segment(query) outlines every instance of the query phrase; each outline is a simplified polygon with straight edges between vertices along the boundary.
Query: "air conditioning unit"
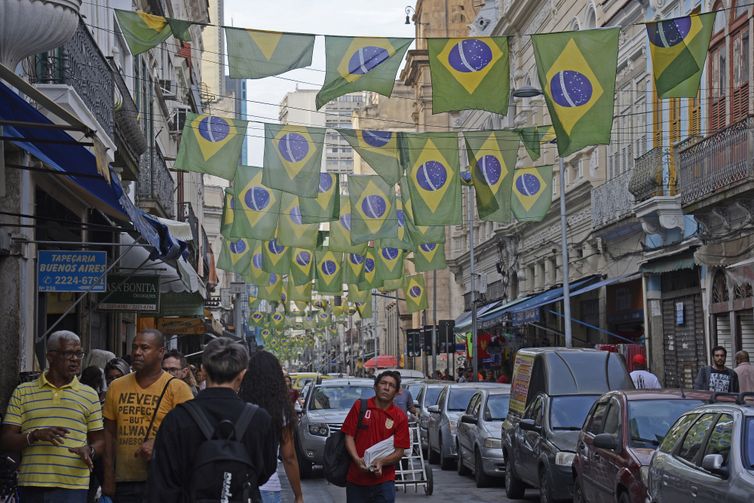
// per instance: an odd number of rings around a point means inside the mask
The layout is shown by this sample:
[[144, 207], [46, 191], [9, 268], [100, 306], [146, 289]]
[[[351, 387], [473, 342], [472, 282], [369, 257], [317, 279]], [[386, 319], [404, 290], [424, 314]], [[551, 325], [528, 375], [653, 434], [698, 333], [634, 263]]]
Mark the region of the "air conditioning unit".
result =
[[170, 135], [180, 135], [183, 129], [186, 122], [187, 115], [190, 111], [190, 107], [183, 105], [177, 105], [172, 109], [170, 117], [168, 122], [169, 130]]
[[177, 88], [176, 83], [172, 80], [164, 80], [160, 79], [159, 83], [163, 96], [165, 100], [172, 100], [176, 99]]

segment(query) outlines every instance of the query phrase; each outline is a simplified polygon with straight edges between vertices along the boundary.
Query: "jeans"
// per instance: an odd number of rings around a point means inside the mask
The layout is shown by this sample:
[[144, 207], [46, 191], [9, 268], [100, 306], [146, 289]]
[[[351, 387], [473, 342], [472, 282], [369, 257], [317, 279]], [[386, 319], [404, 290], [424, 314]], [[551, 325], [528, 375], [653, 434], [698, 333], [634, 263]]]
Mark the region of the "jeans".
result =
[[143, 503], [146, 498], [146, 482], [120, 482], [116, 484], [115, 496], [113, 499], [114, 503]]
[[40, 487], [18, 486], [20, 503], [86, 503], [88, 490], [83, 489], [77, 490]]
[[381, 484], [370, 486], [361, 486], [348, 483], [346, 487], [347, 503], [393, 503], [395, 500], [395, 485], [394, 481], [389, 481]]
[[281, 503], [281, 491], [267, 491], [261, 490], [262, 503]]

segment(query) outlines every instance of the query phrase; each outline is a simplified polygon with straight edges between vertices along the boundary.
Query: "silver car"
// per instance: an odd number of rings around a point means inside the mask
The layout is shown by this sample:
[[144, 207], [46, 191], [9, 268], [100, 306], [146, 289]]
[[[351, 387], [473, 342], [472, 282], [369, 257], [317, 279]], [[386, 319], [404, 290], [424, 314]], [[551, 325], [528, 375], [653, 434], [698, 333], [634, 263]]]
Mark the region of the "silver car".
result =
[[433, 405], [436, 405], [441, 391], [449, 383], [441, 381], [426, 381], [421, 384], [419, 391], [415, 397], [416, 407], [417, 408], [420, 431], [421, 445], [422, 449], [426, 456], [428, 452], [428, 427], [430, 414], [428, 408]]
[[498, 383], [471, 382], [465, 383], [446, 384], [440, 393], [437, 405], [433, 405], [427, 408], [430, 414], [428, 425], [428, 446], [430, 462], [435, 463], [439, 462], [442, 469], [450, 469], [455, 466], [456, 452], [456, 429], [461, 416], [467, 408], [472, 397], [478, 390], [499, 387]]
[[340, 429], [350, 409], [358, 399], [374, 397], [373, 379], [330, 379], [314, 386], [307, 395], [298, 427], [298, 454], [300, 467], [302, 475], [310, 476], [312, 465], [322, 465], [324, 448], [327, 437]]
[[501, 439], [501, 429], [503, 420], [507, 416], [510, 398], [510, 385], [501, 384], [494, 388], [478, 390], [471, 399], [465, 412], [461, 417], [457, 427], [456, 449], [457, 453], [457, 468], [459, 475], [469, 474], [469, 470], [474, 473], [477, 487], [484, 487], [490, 484], [493, 478], [499, 478], [504, 476], [505, 470]]

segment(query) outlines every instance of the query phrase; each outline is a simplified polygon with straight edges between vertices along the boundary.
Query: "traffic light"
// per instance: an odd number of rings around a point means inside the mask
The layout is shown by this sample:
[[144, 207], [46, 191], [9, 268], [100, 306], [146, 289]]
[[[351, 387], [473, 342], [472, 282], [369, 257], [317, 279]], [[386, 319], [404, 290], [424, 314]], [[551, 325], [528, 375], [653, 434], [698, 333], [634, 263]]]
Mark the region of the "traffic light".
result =
[[423, 342], [421, 329], [409, 329], [406, 331], [407, 337], [407, 351], [409, 357], [416, 357], [421, 356], [422, 352], [422, 342]]
[[440, 347], [440, 352], [448, 353], [456, 351], [455, 350], [454, 321], [455, 320], [439, 320], [439, 336], [438, 336]]

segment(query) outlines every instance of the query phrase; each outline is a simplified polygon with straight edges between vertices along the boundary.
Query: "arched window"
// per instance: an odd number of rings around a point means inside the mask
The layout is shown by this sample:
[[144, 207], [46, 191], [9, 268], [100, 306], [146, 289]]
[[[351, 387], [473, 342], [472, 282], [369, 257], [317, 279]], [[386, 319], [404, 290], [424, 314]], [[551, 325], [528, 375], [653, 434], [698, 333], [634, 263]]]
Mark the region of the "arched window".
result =
[[[749, 102], [749, 73], [750, 39], [748, 17], [742, 14], [748, 14], [748, 7], [737, 7], [735, 11], [735, 17], [731, 17], [730, 21], [731, 25], [729, 31], [731, 52], [730, 56], [731, 66], [731, 84], [732, 89], [731, 110], [731, 122], [736, 122], [744, 119], [748, 116]], [[750, 4], [749, 0], [736, 0], [736, 4]]]
[[729, 300], [729, 295], [726, 275], [723, 269], [718, 269], [714, 274], [712, 288], [712, 304], [730, 301]]
[[594, 7], [592, 7], [594, 6], [590, 7], [589, 12], [586, 19], [586, 29], [591, 29], [596, 27], [596, 13]]

